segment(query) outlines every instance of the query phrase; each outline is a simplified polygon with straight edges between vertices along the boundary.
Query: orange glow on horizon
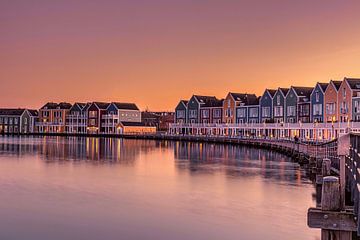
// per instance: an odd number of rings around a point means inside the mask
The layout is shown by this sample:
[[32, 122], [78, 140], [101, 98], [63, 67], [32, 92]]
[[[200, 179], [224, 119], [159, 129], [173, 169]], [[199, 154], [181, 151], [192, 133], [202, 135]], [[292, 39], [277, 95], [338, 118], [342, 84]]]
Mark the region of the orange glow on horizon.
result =
[[307, 0], [299, 2], [267, 0], [245, 1], [210, 1], [206, 4], [183, 1], [164, 2], [159, 0], [148, 2], [104, 2], [99, 0], [88, 3], [84, 0], [36, 3], [23, 0], [4, 3], [0, 11], [2, 17], [0, 47], [2, 55], [0, 59], [0, 75], [2, 90], [0, 97], [0, 107], [17, 107], [40, 108], [45, 102], [52, 101], [84, 102], [91, 101], [110, 101], [135, 102], [141, 109], [160, 110], [173, 110], [180, 99], [188, 99], [193, 94], [213, 95], [223, 99], [229, 91], [262, 94], [265, 88], [288, 87], [292, 85], [305, 86], [314, 86], [316, 82], [325, 82], [346, 77], [360, 77], [360, 28], [359, 1], [340, 2], [331, 0], [325, 3]]

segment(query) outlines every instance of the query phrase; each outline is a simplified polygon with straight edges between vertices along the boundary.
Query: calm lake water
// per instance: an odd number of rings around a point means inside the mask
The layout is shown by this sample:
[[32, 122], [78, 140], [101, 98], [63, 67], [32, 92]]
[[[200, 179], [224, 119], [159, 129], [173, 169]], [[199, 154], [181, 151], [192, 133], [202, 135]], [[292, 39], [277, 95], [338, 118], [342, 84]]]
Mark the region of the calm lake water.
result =
[[78, 240], [121, 239], [162, 239], [171, 240], [202, 239], [206, 240], [229, 239], [270, 240], [289, 239], [293, 240], [320, 239], [320, 232], [308, 228], [306, 224], [306, 215], [308, 207], [315, 205], [313, 186], [302, 169], [288, 157], [268, 151], [235, 146], [226, 146], [211, 144], [162, 142], [139, 140], [108, 139], [64, 137], [0, 137], [0, 239], [53, 240], [74, 239]]

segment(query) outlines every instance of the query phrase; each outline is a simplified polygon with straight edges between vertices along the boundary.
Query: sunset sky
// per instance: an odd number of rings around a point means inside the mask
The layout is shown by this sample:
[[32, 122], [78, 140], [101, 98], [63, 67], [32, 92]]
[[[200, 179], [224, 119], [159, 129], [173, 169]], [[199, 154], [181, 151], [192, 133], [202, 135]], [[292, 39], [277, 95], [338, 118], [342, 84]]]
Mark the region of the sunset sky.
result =
[[38, 0], [0, 0], [0, 79], [1, 83], [0, 106], [38, 108], [48, 101], [111, 101], [136, 102], [143, 110], [147, 107], [151, 110], [173, 110], [179, 99], [188, 99], [192, 94], [215, 95], [221, 99], [228, 92], [253, 92], [259, 95], [267, 88], [286, 87], [292, 85], [313, 86], [317, 81], [324, 82], [345, 77], [360, 77], [360, 1], [308, 0], [297, 1], [289, 0], [220, 0], [216, 1], [186, 0], [64, 0], [60, 1]]

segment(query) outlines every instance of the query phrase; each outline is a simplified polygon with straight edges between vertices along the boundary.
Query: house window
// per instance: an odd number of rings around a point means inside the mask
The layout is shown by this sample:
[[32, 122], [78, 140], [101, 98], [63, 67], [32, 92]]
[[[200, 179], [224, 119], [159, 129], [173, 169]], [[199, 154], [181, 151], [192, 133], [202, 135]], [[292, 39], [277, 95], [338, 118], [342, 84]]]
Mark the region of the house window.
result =
[[252, 118], [258, 117], [258, 108], [250, 108], [249, 111], [249, 117], [254, 117]]
[[321, 115], [322, 115], [322, 104], [314, 104], [313, 107], [313, 114], [314, 116]]
[[209, 118], [209, 110], [202, 110], [202, 117], [205, 118]]
[[287, 116], [289, 117], [296, 116], [296, 110], [295, 106], [288, 106], [287, 109]]
[[4, 120], [4, 124], [8, 124], [8, 117], [5, 117]]
[[278, 95], [277, 98], [277, 105], [280, 105], [280, 95]]
[[3, 118], [1, 116], [0, 118], [0, 124], [4, 123], [3, 122]]
[[197, 116], [197, 110], [190, 110], [189, 113], [189, 117], [192, 118], [196, 118]]
[[344, 86], [343, 91], [343, 98], [346, 98], [346, 88]]
[[178, 110], [176, 114], [177, 114], [177, 118], [184, 118], [185, 116], [185, 111], [183, 110]]
[[277, 117], [282, 117], [283, 115], [283, 107], [281, 106], [275, 106], [274, 109], [274, 116]]
[[327, 103], [326, 106], [326, 113], [329, 114], [335, 114], [335, 110], [336, 104], [334, 103]]
[[12, 125], [13, 123], [13, 118], [9, 118], [9, 124]]
[[310, 105], [308, 104], [303, 104], [299, 106], [299, 115], [302, 116], [309, 116], [310, 114]]
[[213, 114], [214, 118], [218, 118], [221, 117], [221, 109], [215, 109]]
[[360, 113], [360, 105], [359, 100], [355, 100], [357, 101], [354, 101], [354, 112], [356, 113]]
[[315, 101], [318, 102], [320, 101], [320, 93], [317, 91], [315, 94]]
[[18, 118], [14, 118], [14, 124], [18, 124]]
[[262, 117], [270, 117], [270, 107], [262, 107]]
[[92, 118], [98, 117], [97, 116], [97, 111], [90, 111], [89, 113], [89, 117]]
[[241, 108], [237, 109], [237, 116], [240, 118], [245, 118], [246, 116], [246, 109], [244, 108]]

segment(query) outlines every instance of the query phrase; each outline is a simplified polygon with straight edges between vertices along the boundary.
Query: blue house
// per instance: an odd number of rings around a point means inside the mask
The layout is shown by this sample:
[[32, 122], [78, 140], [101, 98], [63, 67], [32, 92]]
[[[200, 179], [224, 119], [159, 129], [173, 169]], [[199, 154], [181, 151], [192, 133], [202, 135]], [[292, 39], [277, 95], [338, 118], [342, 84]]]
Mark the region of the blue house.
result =
[[187, 123], [187, 109], [188, 101], [184, 100], [181, 100], [178, 104], [176, 108], [175, 109], [175, 123]]
[[282, 123], [285, 122], [285, 98], [289, 90], [289, 88], [278, 88], [273, 98], [273, 114], [274, 122], [278, 123]]
[[241, 105], [236, 107], [236, 123], [241, 123], [239, 124], [246, 123], [258, 123], [260, 118], [259, 109], [259, 98], [254, 94], [247, 94], [240, 104]]
[[266, 89], [261, 97], [259, 102], [260, 118], [260, 122], [273, 122], [273, 98], [276, 92], [276, 90], [272, 89]]
[[285, 99], [285, 103], [286, 109], [285, 113], [286, 119], [285, 117], [285, 122], [290, 123], [296, 123], [300, 121], [304, 123], [306, 123], [310, 122], [310, 96], [314, 88], [310, 87], [296, 87], [292, 86], [288, 92]]
[[318, 82], [314, 88], [310, 96], [311, 106], [311, 111], [310, 122], [324, 122], [324, 118], [325, 106], [324, 102], [325, 94], [326, 89], [328, 85], [328, 83], [320, 83]]
[[193, 95], [189, 101], [187, 105], [187, 122], [190, 123], [199, 123], [201, 122], [200, 113], [200, 108], [204, 106], [207, 106], [207, 103], [211, 102], [215, 102], [219, 100], [214, 96], [207, 96]]

